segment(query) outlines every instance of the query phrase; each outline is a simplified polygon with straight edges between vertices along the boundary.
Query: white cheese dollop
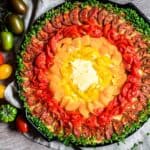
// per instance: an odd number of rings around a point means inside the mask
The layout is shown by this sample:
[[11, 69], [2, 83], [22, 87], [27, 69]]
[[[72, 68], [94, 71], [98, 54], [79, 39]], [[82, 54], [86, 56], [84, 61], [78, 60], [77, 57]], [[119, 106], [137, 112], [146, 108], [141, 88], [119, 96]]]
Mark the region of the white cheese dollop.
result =
[[92, 62], [91, 62], [87, 60], [77, 59], [75, 60], [71, 63], [72, 67], [72, 77], [73, 83], [77, 86], [79, 90], [83, 92], [87, 90], [92, 84], [94, 84], [98, 83], [98, 79], [99, 81], [97, 73], [93, 67]]

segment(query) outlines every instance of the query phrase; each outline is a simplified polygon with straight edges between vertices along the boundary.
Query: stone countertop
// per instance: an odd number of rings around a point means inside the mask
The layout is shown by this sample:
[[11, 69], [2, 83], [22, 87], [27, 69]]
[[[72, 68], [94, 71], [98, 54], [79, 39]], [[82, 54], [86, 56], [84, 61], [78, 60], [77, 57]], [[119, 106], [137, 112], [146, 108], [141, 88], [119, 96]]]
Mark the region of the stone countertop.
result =
[[14, 126], [9, 124], [10, 125], [6, 124], [0, 123], [0, 150], [51, 150], [43, 146], [33, 142], [24, 137], [25, 136], [18, 132], [17, 132]]

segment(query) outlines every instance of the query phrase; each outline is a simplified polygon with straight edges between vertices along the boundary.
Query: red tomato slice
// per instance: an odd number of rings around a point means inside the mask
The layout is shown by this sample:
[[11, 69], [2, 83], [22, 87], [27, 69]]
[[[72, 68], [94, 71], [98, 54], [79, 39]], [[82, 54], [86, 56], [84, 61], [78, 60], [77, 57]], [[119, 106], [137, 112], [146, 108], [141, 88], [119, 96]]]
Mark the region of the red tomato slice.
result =
[[125, 83], [125, 85], [123, 86], [121, 94], [125, 97], [126, 97], [127, 93], [131, 87], [131, 83]]
[[106, 38], [109, 31], [111, 28], [111, 24], [107, 24], [104, 26], [103, 33], [104, 31], [104, 36], [106, 36]]
[[97, 117], [96, 116], [92, 116], [86, 120], [86, 125], [90, 126], [88, 127], [94, 127], [92, 128], [97, 127], [99, 126], [99, 125], [97, 121]]
[[64, 38], [65, 37], [72, 37], [72, 38], [76, 37], [80, 37], [80, 32], [79, 34], [78, 26], [76, 25], [71, 25], [73, 26], [66, 27], [63, 31]]
[[127, 64], [132, 64], [133, 60], [133, 55], [129, 53], [125, 53], [124, 52], [123, 57]]
[[24, 133], [28, 132], [29, 131], [29, 127], [25, 119], [20, 115], [19, 115], [16, 120], [16, 126], [19, 131], [19, 132]]
[[46, 66], [46, 56], [44, 52], [42, 53], [40, 53], [37, 57], [35, 61], [36, 66], [39, 68], [45, 68]]
[[96, 26], [89, 26], [89, 31], [88, 29], [87, 34], [93, 37], [98, 38], [102, 36], [103, 34], [103, 33], [100, 27]]
[[[120, 39], [120, 35], [113, 29], [110, 29], [106, 35], [106, 36], [111, 43], [113, 44]], [[106, 31], [105, 30], [105, 32], [106, 32]]]

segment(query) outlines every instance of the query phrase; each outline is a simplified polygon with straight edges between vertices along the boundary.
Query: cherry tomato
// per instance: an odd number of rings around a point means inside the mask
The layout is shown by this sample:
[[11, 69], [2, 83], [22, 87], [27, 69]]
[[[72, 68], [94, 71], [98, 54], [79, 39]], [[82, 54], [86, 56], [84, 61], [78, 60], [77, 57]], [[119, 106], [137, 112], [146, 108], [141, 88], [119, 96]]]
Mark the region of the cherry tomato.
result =
[[27, 11], [27, 6], [24, 2], [23, 0], [10, 0], [10, 2], [14, 11], [15, 12], [19, 14], [25, 14]]
[[9, 16], [8, 14], [6, 21], [7, 19], [8, 26], [11, 32], [12, 32], [17, 35], [22, 34], [24, 30], [24, 23], [23, 19], [19, 16], [14, 14], [10, 14]]
[[16, 120], [16, 126], [19, 132], [24, 133], [28, 132], [29, 131], [29, 127], [26, 121], [23, 117], [24, 116], [19, 115]]
[[0, 64], [1, 66], [4, 62], [4, 58], [1, 52], [0, 55]]
[[4, 31], [0, 33], [0, 37], [1, 41], [2, 49], [6, 51], [10, 51], [13, 47], [14, 43], [14, 38], [12, 33], [10, 32], [6, 32]]
[[0, 65], [0, 80], [3, 80], [9, 78], [12, 73], [12, 69], [13, 70], [11, 65], [7, 64], [4, 64]]
[[6, 89], [5, 85], [1, 84], [0, 85], [0, 99], [3, 99], [4, 97], [5, 87]]

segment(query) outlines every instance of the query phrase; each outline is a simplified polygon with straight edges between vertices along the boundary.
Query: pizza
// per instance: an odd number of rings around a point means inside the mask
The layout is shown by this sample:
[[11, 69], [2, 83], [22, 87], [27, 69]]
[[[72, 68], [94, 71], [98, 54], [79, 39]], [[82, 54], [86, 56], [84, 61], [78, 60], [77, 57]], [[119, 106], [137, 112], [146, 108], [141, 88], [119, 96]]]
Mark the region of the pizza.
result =
[[84, 2], [66, 2], [60, 6], [50, 10], [36, 21], [31, 28], [31, 30], [26, 34], [25, 39], [17, 55], [17, 65], [16, 78], [20, 99], [23, 101], [28, 120], [45, 136], [47, 140], [57, 139], [67, 144], [72, 144], [86, 146], [91, 146], [101, 144], [111, 143], [122, 140], [142, 126], [143, 123], [148, 119], [150, 112], [150, 55], [149, 51], [150, 47], [150, 26], [136, 11], [131, 8], [124, 8], [113, 4], [87, 0]]

